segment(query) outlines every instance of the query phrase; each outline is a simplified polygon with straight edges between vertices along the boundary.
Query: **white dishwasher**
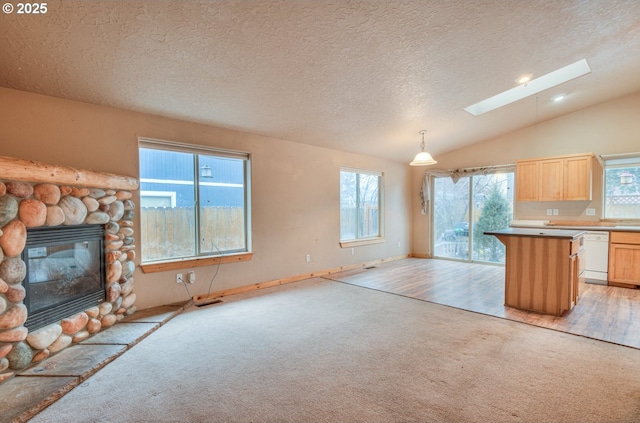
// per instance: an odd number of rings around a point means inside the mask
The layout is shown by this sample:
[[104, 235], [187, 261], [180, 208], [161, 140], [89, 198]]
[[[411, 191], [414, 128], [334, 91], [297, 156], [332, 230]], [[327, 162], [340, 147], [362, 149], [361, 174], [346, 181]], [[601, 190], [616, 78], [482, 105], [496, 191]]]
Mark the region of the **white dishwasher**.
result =
[[605, 231], [588, 231], [584, 237], [585, 261], [584, 269], [585, 282], [590, 283], [607, 285], [608, 267], [609, 232]]

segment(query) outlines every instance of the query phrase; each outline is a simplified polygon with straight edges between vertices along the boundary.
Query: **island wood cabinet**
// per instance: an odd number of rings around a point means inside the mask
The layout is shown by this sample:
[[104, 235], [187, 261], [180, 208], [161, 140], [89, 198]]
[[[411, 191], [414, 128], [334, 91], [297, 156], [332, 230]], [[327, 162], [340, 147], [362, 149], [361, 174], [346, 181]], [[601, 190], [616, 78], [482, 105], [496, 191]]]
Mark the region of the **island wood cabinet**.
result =
[[634, 232], [616, 232], [610, 232], [608, 281], [610, 285], [640, 285], [640, 233]]
[[579, 300], [580, 288], [584, 282], [584, 231], [547, 230], [543, 231], [511, 228], [499, 231], [485, 232], [498, 238], [506, 246], [505, 281], [505, 306], [559, 316], [576, 306]]
[[524, 160], [516, 162], [516, 201], [592, 201], [592, 176], [595, 159], [594, 154], [580, 154], [541, 159]]

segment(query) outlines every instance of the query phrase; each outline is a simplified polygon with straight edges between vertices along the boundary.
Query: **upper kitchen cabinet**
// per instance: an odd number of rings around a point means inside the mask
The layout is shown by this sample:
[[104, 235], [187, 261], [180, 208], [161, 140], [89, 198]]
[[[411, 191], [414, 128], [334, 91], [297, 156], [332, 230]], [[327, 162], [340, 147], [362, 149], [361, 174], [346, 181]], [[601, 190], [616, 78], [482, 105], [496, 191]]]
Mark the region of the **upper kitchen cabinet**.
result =
[[592, 182], [593, 164], [595, 160], [595, 155], [585, 155], [581, 156], [564, 158], [564, 200], [569, 201], [592, 201]]
[[537, 161], [520, 161], [516, 163], [516, 201], [538, 201], [538, 192], [539, 180], [538, 182], [539, 164]]
[[523, 160], [516, 163], [516, 201], [592, 201], [592, 177], [595, 159], [594, 154], [588, 154], [579, 154], [540, 159]]
[[563, 159], [548, 159], [539, 161], [539, 177], [540, 183], [538, 193], [538, 201], [563, 201], [565, 185], [564, 180], [566, 179]]

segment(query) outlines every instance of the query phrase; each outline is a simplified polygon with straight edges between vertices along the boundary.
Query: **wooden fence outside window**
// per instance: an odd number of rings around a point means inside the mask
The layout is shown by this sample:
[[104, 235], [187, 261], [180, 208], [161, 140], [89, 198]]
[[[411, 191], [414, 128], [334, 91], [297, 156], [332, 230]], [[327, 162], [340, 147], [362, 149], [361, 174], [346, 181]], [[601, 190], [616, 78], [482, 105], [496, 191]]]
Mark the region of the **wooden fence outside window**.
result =
[[[141, 209], [141, 241], [142, 261], [147, 262], [157, 260], [165, 260], [174, 258], [191, 257], [195, 255], [195, 235], [196, 231], [195, 208], [190, 207], [166, 208], [158, 208], [146, 207]], [[245, 248], [245, 220], [243, 207], [205, 207], [200, 209], [200, 239], [204, 240], [201, 249], [201, 253], [236, 250], [241, 250]]]

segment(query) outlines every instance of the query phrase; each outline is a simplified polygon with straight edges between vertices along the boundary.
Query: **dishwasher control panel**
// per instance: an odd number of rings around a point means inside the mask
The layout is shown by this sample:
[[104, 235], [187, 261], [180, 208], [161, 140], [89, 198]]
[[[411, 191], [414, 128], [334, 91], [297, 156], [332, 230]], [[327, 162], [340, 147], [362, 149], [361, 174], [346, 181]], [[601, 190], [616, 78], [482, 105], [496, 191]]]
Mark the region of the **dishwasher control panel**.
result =
[[605, 231], [590, 231], [585, 234], [584, 239], [585, 237], [585, 241], [593, 241], [608, 242], [609, 240], [609, 232]]

